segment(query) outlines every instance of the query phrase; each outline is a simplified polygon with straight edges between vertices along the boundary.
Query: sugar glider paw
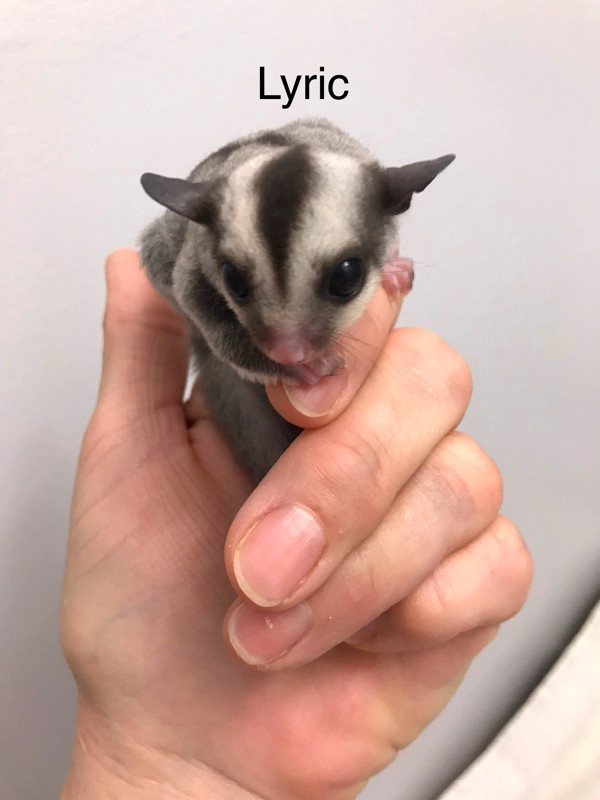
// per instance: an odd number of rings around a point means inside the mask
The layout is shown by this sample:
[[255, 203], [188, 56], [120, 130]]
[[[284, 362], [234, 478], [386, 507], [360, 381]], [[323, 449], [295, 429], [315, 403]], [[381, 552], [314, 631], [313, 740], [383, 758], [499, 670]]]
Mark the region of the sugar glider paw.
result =
[[414, 272], [413, 261], [407, 258], [403, 258], [396, 255], [388, 261], [384, 262], [382, 272], [382, 283], [384, 287], [389, 294], [405, 296], [409, 293], [412, 288], [414, 280]]
[[328, 350], [309, 361], [288, 366], [290, 383], [303, 383], [314, 385], [322, 378], [333, 375], [345, 367], [345, 362], [343, 358], [332, 350]]

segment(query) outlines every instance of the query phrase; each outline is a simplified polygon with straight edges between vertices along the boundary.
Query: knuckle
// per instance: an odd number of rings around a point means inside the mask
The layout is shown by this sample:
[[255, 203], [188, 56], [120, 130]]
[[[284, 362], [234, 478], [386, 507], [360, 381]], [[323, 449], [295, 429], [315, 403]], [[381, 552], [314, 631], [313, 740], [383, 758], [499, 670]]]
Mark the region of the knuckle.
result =
[[494, 462], [472, 438], [462, 433], [453, 432], [445, 437], [419, 471], [417, 479], [438, 511], [448, 518], [453, 515], [462, 520], [465, 525], [465, 533], [475, 525], [481, 530], [491, 522], [497, 513], [502, 501], [502, 479], [498, 468]]
[[503, 494], [503, 480], [499, 467], [494, 461], [472, 437], [461, 432], [454, 431], [446, 437], [442, 446], [445, 450], [445, 456], [444, 467], [448, 473], [448, 478], [461, 492], [461, 496], [487, 513], [496, 513], [502, 504]]
[[453, 355], [452, 359], [453, 371], [453, 377], [456, 385], [463, 394], [467, 398], [467, 402], [471, 399], [473, 384], [472, 372], [465, 358], [461, 354], [454, 350], [452, 350]]
[[401, 369], [404, 374], [408, 373], [417, 387], [421, 386], [423, 392], [427, 395], [449, 399], [456, 404], [462, 415], [469, 403], [472, 392], [472, 377], [470, 369], [464, 357], [436, 334], [424, 328], [393, 329], [388, 341], [389, 355], [394, 361], [396, 370]]
[[357, 551], [351, 574], [340, 586], [344, 596], [341, 604], [347, 614], [352, 615], [354, 608], [362, 614], [369, 609], [379, 610], [382, 603], [383, 589], [380, 585], [376, 567], [371, 557], [359, 551]]
[[455, 603], [456, 592], [449, 574], [441, 565], [435, 570], [417, 590], [399, 605], [399, 611], [398, 622], [404, 634], [417, 641], [424, 641], [435, 640], [444, 635], [449, 622], [454, 616], [453, 610]]
[[493, 527], [493, 535], [501, 555], [502, 563], [502, 572], [506, 594], [509, 617], [518, 612], [527, 598], [533, 577], [533, 560], [521, 534], [515, 524], [506, 517], [499, 517]]
[[[391, 456], [389, 446], [374, 430], [363, 431], [354, 430], [349, 432], [341, 439], [332, 442], [318, 463], [312, 457], [311, 468], [319, 487], [319, 494], [334, 502], [334, 506], [338, 506], [342, 497], [344, 503], [358, 503], [362, 506], [381, 495], [385, 484]], [[358, 486], [360, 492], [355, 491]]]
[[445, 384], [450, 392], [464, 403], [465, 409], [470, 400], [473, 386], [471, 370], [465, 358], [445, 341], [438, 337], [437, 353], [440, 363], [441, 373], [444, 379]]
[[421, 605], [421, 629], [431, 636], [438, 634], [445, 624], [455, 603], [455, 589], [448, 573], [444, 568], [440, 567], [431, 574], [426, 586], [425, 598]]
[[519, 530], [515, 524], [505, 517], [500, 517], [496, 532], [496, 538], [500, 537], [504, 542], [506, 553], [508, 577], [512, 588], [517, 606], [515, 613], [519, 610], [527, 598], [533, 577], [533, 558]]
[[480, 574], [477, 593], [479, 600], [475, 605], [472, 596], [467, 603], [467, 596], [450, 569], [443, 561], [417, 590], [398, 605], [395, 623], [398, 628], [412, 639], [420, 642], [440, 641], [484, 622], [496, 625], [518, 613], [526, 601], [533, 575], [533, 561], [520, 533], [512, 521], [499, 516], [488, 530], [488, 544], [493, 542], [494, 546], [485, 548], [484, 560], [472, 565]]

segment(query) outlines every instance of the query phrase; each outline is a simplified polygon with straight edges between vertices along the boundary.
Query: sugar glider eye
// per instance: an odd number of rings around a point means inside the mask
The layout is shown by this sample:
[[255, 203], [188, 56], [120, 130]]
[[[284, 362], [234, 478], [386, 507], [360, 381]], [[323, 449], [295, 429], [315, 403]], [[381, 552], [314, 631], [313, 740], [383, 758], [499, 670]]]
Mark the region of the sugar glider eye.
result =
[[362, 260], [357, 258], [345, 259], [326, 275], [324, 288], [326, 297], [334, 300], [338, 302], [347, 302], [357, 295], [363, 287], [365, 280], [365, 270]]
[[226, 287], [230, 295], [235, 299], [239, 301], [247, 299], [252, 291], [249, 283], [243, 272], [229, 262], [224, 262], [221, 266], [222, 276]]

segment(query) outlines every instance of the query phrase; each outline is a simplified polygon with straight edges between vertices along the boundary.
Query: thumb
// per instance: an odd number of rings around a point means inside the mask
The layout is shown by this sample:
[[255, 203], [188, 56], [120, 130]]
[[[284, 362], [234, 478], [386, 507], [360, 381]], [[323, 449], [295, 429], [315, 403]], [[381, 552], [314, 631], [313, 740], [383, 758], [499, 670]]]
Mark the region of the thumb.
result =
[[126, 419], [142, 412], [153, 412], [166, 405], [182, 402], [187, 372], [187, 354], [188, 336], [186, 324], [150, 284], [142, 269], [136, 251], [123, 249], [113, 253], [106, 261], [107, 300], [104, 321], [104, 347], [99, 402], [111, 405]]

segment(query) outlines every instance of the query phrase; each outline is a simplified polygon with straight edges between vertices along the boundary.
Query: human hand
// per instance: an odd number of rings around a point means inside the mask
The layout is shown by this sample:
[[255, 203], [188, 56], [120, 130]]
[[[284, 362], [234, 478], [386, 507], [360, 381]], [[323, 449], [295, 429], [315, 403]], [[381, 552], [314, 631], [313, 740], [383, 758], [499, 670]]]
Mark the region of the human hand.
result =
[[[185, 408], [181, 400], [186, 379], [187, 337], [185, 325], [148, 284], [132, 251], [119, 251], [109, 259], [103, 371], [98, 403], [83, 442], [73, 501], [62, 610], [62, 642], [79, 690], [77, 734], [72, 767], [63, 798], [251, 797], [322, 800], [354, 797], [365, 781], [415, 738], [450, 699], [474, 655], [494, 636], [499, 622], [517, 611], [524, 600], [531, 577], [531, 560], [514, 525], [498, 515], [501, 487], [496, 467], [472, 440], [453, 431], [468, 404], [471, 380], [463, 360], [433, 334], [408, 330], [388, 332], [400, 304], [382, 289], [347, 343], [348, 366], [335, 389], [333, 409], [309, 418], [295, 409], [281, 386], [268, 389], [274, 406], [291, 421], [306, 428], [254, 493], [213, 425], [197, 390]], [[318, 546], [287, 545], [288, 562], [276, 559], [275, 544], [287, 540], [281, 516], [261, 552], [246, 532], [271, 509], [298, 504], [321, 525], [325, 548], [316, 565]], [[242, 599], [236, 599], [222, 559], [226, 537], [226, 568]], [[252, 669], [233, 656], [228, 647], [260, 667]], [[271, 605], [262, 609], [242, 598], [247, 592], [253, 600]], [[367, 625], [359, 642], [343, 644]]]

